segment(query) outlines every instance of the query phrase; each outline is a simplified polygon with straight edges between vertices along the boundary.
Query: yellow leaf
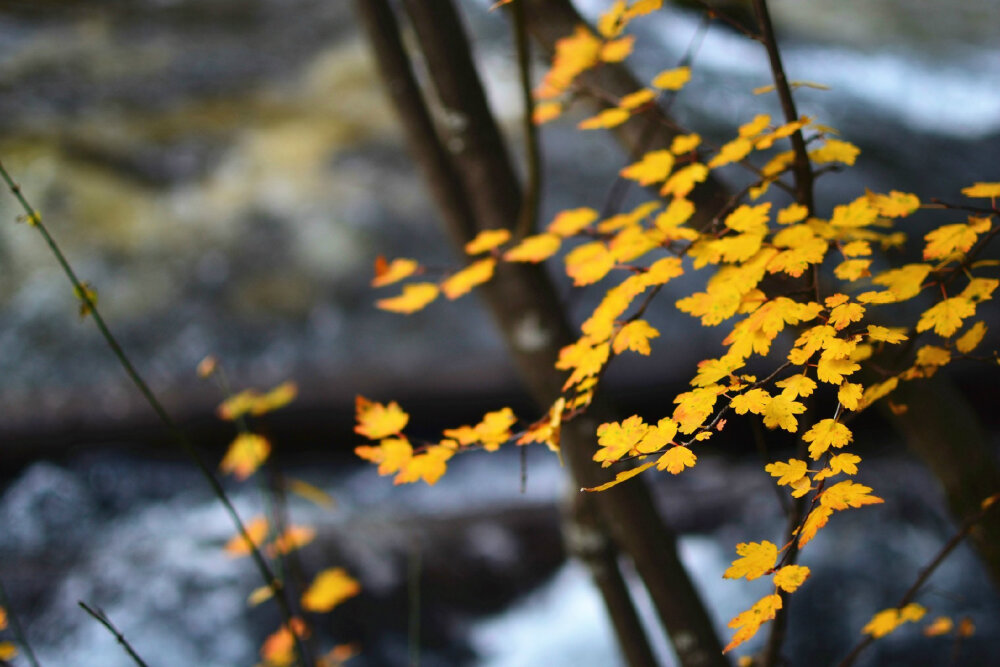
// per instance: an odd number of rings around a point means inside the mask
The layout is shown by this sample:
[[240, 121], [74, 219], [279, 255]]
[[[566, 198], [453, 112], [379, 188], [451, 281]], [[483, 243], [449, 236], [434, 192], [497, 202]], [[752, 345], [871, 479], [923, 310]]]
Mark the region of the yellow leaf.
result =
[[578, 124], [578, 128], [582, 130], [588, 130], [605, 128], [609, 129], [620, 125], [628, 120], [631, 114], [628, 110], [617, 108], [609, 108], [596, 115], [582, 121]]
[[978, 234], [972, 226], [962, 223], [944, 225], [925, 235], [927, 243], [922, 255], [925, 260], [945, 258], [953, 253], [965, 253], [975, 244]]
[[905, 329], [889, 328], [876, 325], [868, 325], [868, 332], [869, 340], [874, 341], [883, 341], [892, 344], [899, 343], [908, 339], [905, 333]]
[[412, 457], [412, 447], [406, 438], [384, 438], [378, 446], [359, 446], [355, 448], [355, 454], [361, 458], [379, 464], [378, 475], [387, 475], [395, 473], [404, 467]]
[[943, 300], [923, 313], [918, 322], [916, 328], [917, 333], [933, 328], [936, 333], [943, 337], [950, 337], [961, 327], [964, 319], [975, 314], [976, 305], [967, 298], [960, 296]]
[[561, 115], [564, 106], [559, 102], [543, 102], [535, 106], [533, 110], [532, 120], [534, 124], [541, 125], [557, 118]]
[[220, 464], [220, 470], [225, 474], [232, 474], [239, 480], [244, 480], [254, 473], [257, 469], [267, 458], [270, 452], [270, 444], [267, 439], [262, 436], [251, 433], [240, 433], [231, 443], [228, 450]]
[[640, 417], [634, 415], [620, 422], [613, 422], [601, 424], [597, 429], [598, 443], [601, 448], [593, 455], [593, 460], [602, 463], [602, 467], [606, 467], [628, 454], [635, 448], [645, 435], [649, 427]]
[[866, 505], [884, 503], [883, 499], [869, 494], [872, 488], [848, 480], [840, 482], [825, 490], [820, 496], [821, 505], [832, 510], [842, 510], [852, 507], [856, 508]]
[[949, 350], [938, 346], [930, 345], [926, 345], [918, 349], [915, 362], [917, 366], [942, 366], [951, 362], [951, 354]]
[[778, 224], [786, 225], [796, 223], [805, 219], [808, 214], [808, 208], [798, 203], [793, 203], [779, 211], [777, 218]]
[[627, 4], [625, 0], [616, 0], [607, 10], [600, 15], [596, 24], [598, 31], [604, 38], [611, 38], [617, 36], [624, 27], [624, 17]]
[[291, 492], [321, 507], [333, 507], [335, 504], [333, 497], [325, 491], [303, 480], [295, 478], [287, 478], [287, 489]]
[[990, 298], [994, 290], [1000, 285], [1000, 281], [995, 279], [979, 278], [973, 278], [960, 295], [961, 296], [977, 303]]
[[725, 226], [738, 232], [759, 233], [767, 232], [767, 227], [771, 203], [765, 203], [755, 206], [741, 205], [726, 217], [724, 222]]
[[828, 138], [823, 146], [809, 151], [809, 156], [812, 161], [816, 163], [821, 164], [832, 162], [840, 162], [849, 165], [853, 165], [860, 151], [857, 147], [848, 142], [832, 138]]
[[602, 279], [613, 267], [615, 263], [615, 259], [605, 244], [596, 240], [577, 247], [567, 255], [565, 260], [567, 274], [572, 277], [576, 286], [582, 286], [594, 283]]
[[270, 586], [262, 586], [253, 590], [248, 597], [247, 602], [248, 606], [253, 607], [257, 606], [263, 602], [273, 597], [274, 591]]
[[673, 440], [677, 433], [678, 425], [673, 419], [664, 417], [654, 426], [650, 426], [645, 434], [635, 448], [638, 453], [645, 454], [656, 452], [662, 449]]
[[445, 436], [456, 440], [462, 445], [469, 445], [477, 442], [482, 444], [486, 451], [496, 451], [505, 442], [511, 438], [511, 427], [517, 420], [511, 408], [506, 407], [500, 410], [487, 413], [477, 425], [471, 428], [467, 426], [456, 429], [448, 429], [443, 432]]
[[0, 630], [6, 629], [8, 623], [6, 610], [0, 605]]
[[622, 169], [619, 174], [624, 178], [637, 181], [642, 186], [646, 186], [656, 182], [663, 181], [668, 177], [673, 167], [675, 160], [673, 153], [667, 150], [649, 151], [642, 159]]
[[748, 412], [755, 414], [764, 414], [765, 411], [772, 398], [768, 392], [760, 388], [755, 388], [740, 394], [731, 400], [730, 405], [737, 414], [742, 415]]
[[692, 134], [678, 135], [673, 138], [670, 148], [671, 152], [677, 156], [688, 153], [696, 149], [701, 142], [701, 136], [693, 132]]
[[596, 210], [586, 207], [566, 210], [559, 212], [548, 226], [547, 231], [554, 234], [564, 237], [575, 235], [597, 219], [599, 214]]
[[833, 512], [832, 508], [821, 505], [815, 508], [810, 512], [805, 521], [799, 534], [799, 549], [803, 547], [814, 538], [819, 529], [825, 526]]
[[464, 248], [466, 253], [470, 255], [474, 255], [489, 251], [501, 245], [509, 240], [511, 236], [510, 230], [504, 229], [490, 229], [479, 232], [475, 238], [466, 244]]
[[387, 264], [383, 257], [379, 256], [376, 260], [375, 265], [375, 276], [370, 284], [374, 287], [380, 287], [397, 282], [415, 273], [419, 266], [418, 262], [412, 259], [400, 258], [395, 259]]
[[775, 428], [779, 427], [793, 433], [797, 431], [798, 425], [797, 420], [794, 415], [805, 412], [805, 406], [783, 395], [774, 396], [768, 404], [763, 415], [764, 425], [769, 428]]
[[619, 102], [619, 107], [627, 110], [632, 111], [655, 99], [656, 93], [648, 88], [644, 88], [624, 96]]
[[753, 150], [753, 143], [748, 139], [743, 137], [739, 137], [728, 142], [722, 146], [717, 154], [708, 162], [707, 166], [712, 169], [742, 160]]
[[878, 210], [880, 215], [884, 217], [896, 218], [908, 216], [919, 208], [920, 204], [919, 198], [913, 194], [905, 193], [893, 190], [888, 195], [869, 193], [868, 195], [873, 204]]
[[876, 639], [886, 636], [907, 621], [917, 622], [922, 618], [926, 611], [920, 604], [911, 603], [902, 609], [894, 608], [886, 609], [875, 614], [862, 630], [862, 634], [867, 634]]
[[219, 417], [226, 420], [235, 420], [246, 414], [261, 415], [283, 407], [292, 401], [297, 395], [297, 385], [293, 382], [288, 381], [279, 385], [262, 395], [252, 388], [229, 397], [216, 409]]
[[442, 283], [441, 289], [447, 298], [453, 300], [467, 293], [477, 286], [491, 279], [497, 262], [495, 258], [490, 257], [478, 261], [452, 275]]
[[811, 427], [802, 437], [805, 442], [810, 443], [809, 452], [811, 458], [816, 460], [831, 447], [841, 448], [850, 443], [853, 438], [851, 431], [844, 425], [839, 423], [832, 419], [823, 419]]
[[736, 579], [744, 577], [748, 580], [753, 580], [769, 572], [774, 566], [778, 551], [777, 546], [767, 540], [759, 543], [741, 543], [737, 545], [737, 553], [741, 558], [736, 559], [722, 576], [727, 579]]
[[376, 307], [388, 311], [409, 314], [422, 309], [436, 298], [439, 292], [439, 287], [433, 283], [424, 282], [422, 283], [413, 283], [405, 285], [401, 295], [376, 301]]
[[962, 193], [968, 197], [973, 198], [993, 198], [1000, 197], [1000, 182], [978, 182], [971, 186], [963, 189]]
[[799, 397], [808, 397], [816, 390], [816, 382], [807, 376], [802, 374], [797, 374], [776, 383], [777, 387], [782, 388], [782, 394], [793, 400]]
[[422, 479], [429, 485], [434, 485], [446, 470], [446, 462], [454, 454], [454, 450], [450, 447], [442, 445], [434, 445], [429, 447], [423, 452], [411, 458], [394, 478], [393, 484], [413, 483]]
[[777, 485], [791, 485], [804, 477], [808, 471], [808, 467], [806, 462], [798, 459], [791, 459], [786, 462], [776, 462], [765, 465], [765, 470], [773, 477], [778, 477]]
[[646, 15], [655, 11], [661, 8], [664, 0], [637, 0], [627, 9], [626, 16], [630, 19], [639, 16]]
[[644, 276], [646, 284], [653, 285], [661, 285], [666, 283], [673, 278], [683, 274], [682, 262], [679, 258], [673, 257], [668, 257], [655, 261], [649, 268]]
[[770, 115], [764, 114], [757, 114], [753, 120], [741, 126], [738, 131], [740, 137], [752, 137], [760, 133], [765, 130], [771, 121]]
[[506, 251], [502, 257], [508, 262], [531, 262], [535, 263], [543, 261], [555, 253], [561, 245], [561, 238], [555, 234], [547, 233], [526, 237], [516, 246]]
[[337, 567], [324, 570], [317, 574], [310, 586], [302, 596], [301, 602], [303, 610], [321, 613], [328, 612], [346, 600], [360, 593], [361, 588], [358, 582], [354, 579], [342, 568]]
[[692, 467], [696, 464], [697, 458], [695, 454], [687, 447], [678, 445], [667, 450], [656, 462], [658, 470], [665, 470], [675, 475], [681, 472], [687, 467]]
[[725, 389], [717, 385], [711, 385], [680, 394], [672, 400], [677, 405], [671, 417], [678, 423], [678, 430], [684, 434], [690, 434], [700, 427], [711, 413], [719, 394]]
[[856, 410], [863, 394], [863, 388], [860, 384], [854, 383], [848, 383], [844, 382], [840, 387], [838, 391], [838, 400], [845, 409], [850, 410]]
[[845, 376], [852, 374], [860, 369], [860, 365], [848, 359], [828, 357], [824, 354], [820, 359], [817, 365], [817, 379], [822, 382], [838, 385], [842, 383]]
[[10, 661], [19, 654], [15, 645], [11, 642], [4, 641], [0, 643], [0, 660]]
[[613, 480], [595, 487], [587, 487], [580, 490], [590, 492], [598, 492], [606, 490], [638, 475], [655, 465], [657, 461], [650, 461], [640, 465], [618, 473]]
[[786, 592], [791, 593], [798, 589], [810, 575], [810, 570], [807, 566], [789, 565], [781, 568], [777, 571], [774, 577], [774, 582], [777, 587]]
[[584, 25], [578, 25], [572, 35], [557, 40], [552, 66], [535, 95], [540, 99], [549, 99], [561, 95], [579, 74], [598, 63], [598, 58], [603, 41], [596, 36]]
[[651, 351], [649, 340], [660, 335], [656, 329], [643, 320], [636, 320], [623, 326], [615, 337], [613, 344], [613, 349], [616, 354], [622, 354], [626, 349], [648, 356]]
[[607, 62], [620, 62], [626, 59], [631, 53], [633, 49], [635, 37], [630, 35], [619, 39], [606, 42], [601, 48], [599, 56], [600, 60]]
[[985, 335], [987, 328], [983, 321], [978, 321], [969, 330], [956, 340], [956, 349], [963, 354], [967, 354], [973, 351], [980, 343]]
[[834, 271], [835, 275], [842, 280], [853, 281], [870, 276], [869, 267], [872, 263], [872, 259], [848, 259], [839, 264]]
[[356, 395], [356, 425], [354, 431], [372, 440], [378, 440], [401, 432], [409, 420], [409, 415], [395, 402], [391, 402], [387, 406], [377, 402], [371, 401], [360, 395]]
[[852, 323], [859, 321], [863, 318], [865, 309], [860, 303], [844, 303], [835, 307], [831, 310], [828, 322], [838, 331], [842, 330]]
[[775, 618], [777, 610], [782, 608], [781, 595], [773, 594], [763, 598], [753, 605], [750, 609], [740, 613], [728, 623], [728, 627], [738, 629], [729, 644], [724, 648], [723, 653], [727, 652], [751, 638], [755, 635], [762, 624]]
[[694, 187], [698, 183], [705, 181], [708, 175], [708, 169], [704, 164], [698, 163], [693, 163], [675, 172], [666, 182], [660, 191], [660, 195], [664, 195], [672, 194], [676, 197], [685, 197]]
[[653, 78], [651, 85], [656, 88], [668, 90], [679, 90], [690, 80], [691, 72], [690, 67], [685, 66], [662, 71]]
[[905, 300], [917, 295], [921, 288], [921, 284], [932, 268], [929, 264], [909, 264], [902, 267], [884, 272], [874, 277], [872, 282], [876, 284], [885, 285], [899, 301]]

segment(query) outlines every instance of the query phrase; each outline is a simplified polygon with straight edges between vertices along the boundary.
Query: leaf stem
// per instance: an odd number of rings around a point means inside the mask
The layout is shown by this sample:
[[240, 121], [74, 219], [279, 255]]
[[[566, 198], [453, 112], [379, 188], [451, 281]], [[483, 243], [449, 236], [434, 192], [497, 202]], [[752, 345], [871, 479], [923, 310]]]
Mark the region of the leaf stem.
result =
[[148, 667], [147, 663], [138, 655], [124, 636], [112, 623], [103, 610], [90, 608], [84, 601], [78, 601], [78, 605], [86, 612], [105, 627], [116, 639], [136, 664], [140, 667]]
[[309, 664], [302, 646], [291, 625], [292, 613], [291, 606], [278, 581], [260, 551], [252, 541], [241, 518], [217, 478], [138, 372], [103, 319], [91, 294], [79, 279], [38, 213], [28, 202], [20, 188], [0, 161], [0, 175], [22, 207], [28, 217], [29, 223], [38, 230], [73, 287], [75, 293], [82, 302], [108, 346], [126, 373], [172, 436], [175, 442], [195, 464], [224, 508], [238, 532], [249, 546], [251, 555], [265, 583], [273, 589], [283, 616], [284, 623], [295, 638], [298, 658], [303, 665]]

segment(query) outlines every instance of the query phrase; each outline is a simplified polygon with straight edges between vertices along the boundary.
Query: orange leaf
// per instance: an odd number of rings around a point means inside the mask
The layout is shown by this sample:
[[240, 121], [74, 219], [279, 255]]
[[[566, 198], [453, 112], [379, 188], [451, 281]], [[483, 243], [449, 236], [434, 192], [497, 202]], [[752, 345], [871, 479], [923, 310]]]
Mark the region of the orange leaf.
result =
[[355, 454], [361, 458], [379, 464], [378, 475], [387, 475], [395, 473], [407, 464], [412, 457], [412, 447], [406, 438], [385, 438], [376, 446], [359, 446], [355, 448]]
[[408, 277], [416, 272], [420, 265], [414, 259], [398, 258], [387, 264], [381, 255], [376, 259], [375, 266], [375, 276], [370, 284], [374, 287], [380, 287], [391, 284]]
[[[259, 547], [267, 536], [269, 528], [269, 523], [264, 517], [259, 516], [244, 524], [246, 531], [253, 545]], [[224, 548], [227, 554], [231, 557], [236, 557], [248, 555], [251, 551], [250, 545], [244, 537], [238, 534], [229, 540]]]

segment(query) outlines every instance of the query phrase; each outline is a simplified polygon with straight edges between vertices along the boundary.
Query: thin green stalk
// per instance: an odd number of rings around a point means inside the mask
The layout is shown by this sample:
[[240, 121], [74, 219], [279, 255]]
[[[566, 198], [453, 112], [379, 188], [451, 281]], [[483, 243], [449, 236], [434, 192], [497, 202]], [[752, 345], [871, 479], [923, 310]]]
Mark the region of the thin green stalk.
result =
[[19, 644], [25, 656], [32, 667], [41, 667], [37, 659], [20, 623], [17, 615], [10, 604], [10, 600], [2, 581], [0, 581], [0, 607], [3, 607], [6, 611], [9, 624], [17, 644]]
[[139, 667], [148, 667], [147, 663], [139, 656], [124, 636], [112, 623], [105, 613], [99, 609], [95, 610], [82, 601], [78, 601], [78, 605], [91, 616], [105, 627], [116, 639], [126, 652]]
[[291, 606], [278, 581], [272, 572], [263, 555], [250, 538], [245, 526], [222, 486], [211, 469], [202, 459], [190, 441], [168, 413], [136, 369], [112, 333], [101, 315], [91, 294], [77, 276], [60, 248], [42, 221], [41, 217], [25, 198], [20, 187], [13, 179], [0, 160], [0, 175], [24, 210], [29, 224], [37, 229], [60, 265], [86, 310], [95, 323], [106, 343], [134, 384], [171, 434], [175, 442], [196, 465], [229, 516], [237, 530], [249, 546], [252, 558], [266, 584], [274, 590], [285, 624], [294, 637], [298, 660], [304, 666], [309, 662], [297, 634], [292, 627], [291, 622], [293, 616]]

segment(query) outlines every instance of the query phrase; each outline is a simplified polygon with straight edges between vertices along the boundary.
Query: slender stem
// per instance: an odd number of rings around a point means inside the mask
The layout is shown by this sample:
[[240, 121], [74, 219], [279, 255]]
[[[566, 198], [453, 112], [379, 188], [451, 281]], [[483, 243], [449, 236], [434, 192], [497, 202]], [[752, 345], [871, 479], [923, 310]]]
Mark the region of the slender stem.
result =
[[113, 624], [104, 612], [99, 609], [95, 610], [82, 601], [78, 601], [78, 605], [91, 616], [105, 627], [116, 639], [136, 664], [142, 667], [148, 667], [147, 663], [138, 655], [124, 636]]
[[412, 540], [408, 563], [409, 615], [409, 636], [408, 641], [409, 667], [419, 667], [420, 657], [420, 633], [421, 605], [420, 601], [421, 549], [419, 538], [415, 536]]
[[241, 518], [210, 467], [206, 464], [190, 441], [166, 410], [136, 369], [106, 324], [89, 292], [77, 276], [65, 256], [36, 211], [25, 198], [19, 186], [0, 161], [0, 175], [23, 208], [30, 224], [38, 230], [63, 270], [105, 341], [129, 377], [170, 433], [176, 443], [195, 464], [224, 508], [238, 532], [249, 546], [251, 555], [265, 583], [274, 590], [285, 624], [295, 638], [298, 657], [303, 665], [309, 662], [297, 635], [291, 626], [292, 612], [291, 606], [278, 581], [260, 551], [252, 541]]
[[[898, 601], [895, 608], [900, 609], [911, 603], [923, 585], [950, 554], [997, 503], [997, 494], [991, 498], [994, 502], [990, 503], [984, 502], [984, 507], [978, 512], [964, 521], [959, 529], [928, 564], [923, 568], [914, 582]], [[873, 636], [869, 635], [854, 646], [838, 667], [849, 667], [853, 665], [860, 653], [876, 640]]]
[[[776, 88], [786, 122], [791, 123], [799, 119], [796, 107], [781, 59], [780, 53], [765, 0], [752, 0], [753, 7], [760, 26], [760, 38], [767, 51]], [[793, 169], [797, 202], [807, 207], [810, 215], [814, 214], [813, 187], [813, 175], [801, 130], [796, 130], [790, 137], [795, 157]]]
[[538, 130], [534, 120], [534, 100], [531, 89], [530, 62], [530, 44], [527, 29], [527, 23], [523, 3], [519, 1], [509, 5], [514, 26], [518, 67], [520, 76], [520, 90], [524, 109], [523, 124], [527, 172], [527, 180], [523, 195], [519, 217], [514, 232], [515, 238], [523, 238], [532, 233], [536, 225], [539, 211], [541, 184], [542, 180], [541, 167], [542, 158]]
[[11, 630], [17, 643], [19, 644], [32, 667], [41, 667], [29, 642], [17, 615], [12, 606], [8, 595], [2, 581], [0, 581], [0, 607], [5, 609]]

